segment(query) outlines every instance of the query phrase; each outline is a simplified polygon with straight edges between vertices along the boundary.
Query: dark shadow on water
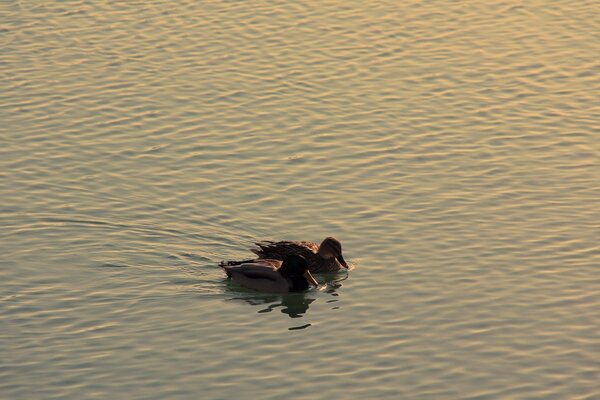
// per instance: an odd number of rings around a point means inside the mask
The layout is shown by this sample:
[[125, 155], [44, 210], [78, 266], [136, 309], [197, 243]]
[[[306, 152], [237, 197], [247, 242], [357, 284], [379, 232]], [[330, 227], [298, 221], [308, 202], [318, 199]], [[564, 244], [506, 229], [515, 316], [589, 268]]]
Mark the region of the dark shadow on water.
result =
[[304, 329], [312, 325], [312, 324], [309, 323], [304, 325], [293, 327], [288, 328], [288, 330], [299, 330]]

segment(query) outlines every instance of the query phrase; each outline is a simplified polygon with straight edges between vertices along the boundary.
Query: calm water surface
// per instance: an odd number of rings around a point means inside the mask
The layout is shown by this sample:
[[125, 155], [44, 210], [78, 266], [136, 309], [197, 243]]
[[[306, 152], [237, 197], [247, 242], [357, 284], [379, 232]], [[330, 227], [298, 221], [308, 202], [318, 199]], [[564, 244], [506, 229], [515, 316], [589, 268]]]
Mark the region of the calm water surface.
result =
[[[229, 398], [392, 399], [599, 399], [600, 393], [600, 15], [596, 1], [465, 2], [381, 1], [152, 1], [25, 1], [2, 1], [0, 9], [0, 397], [8, 399], [225, 399]], [[347, 274], [317, 277], [324, 286], [304, 294], [273, 296], [248, 292], [226, 281], [216, 263], [221, 259], [251, 256], [247, 249], [258, 239], [320, 239], [336, 235], [354, 269]]]

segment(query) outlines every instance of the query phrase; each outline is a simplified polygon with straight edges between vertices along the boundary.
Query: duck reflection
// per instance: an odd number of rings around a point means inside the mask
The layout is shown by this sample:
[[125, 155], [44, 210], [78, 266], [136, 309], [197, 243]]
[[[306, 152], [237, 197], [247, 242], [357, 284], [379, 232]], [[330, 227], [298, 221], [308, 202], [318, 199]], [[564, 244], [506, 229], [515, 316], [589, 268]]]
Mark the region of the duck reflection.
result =
[[301, 294], [296, 295], [289, 295], [282, 298], [281, 306], [282, 306], [281, 312], [287, 314], [291, 318], [299, 318], [308, 311], [309, 305], [317, 299], [311, 298], [307, 298]]
[[328, 274], [323, 276], [325, 279], [325, 285], [323, 290], [327, 293], [333, 296], [338, 296], [337, 290], [342, 286], [342, 282], [348, 278], [348, 275], [339, 276], [339, 274]]
[[[307, 314], [310, 305], [317, 300], [319, 292], [328, 294], [337, 298], [326, 300], [326, 303], [334, 303], [338, 301], [338, 289], [342, 286], [342, 282], [349, 276], [345, 275], [340, 277], [339, 274], [327, 274], [321, 276], [319, 280], [325, 282], [315, 291], [310, 291], [294, 293], [278, 294], [268, 294], [244, 290], [241, 294], [239, 289], [236, 290], [237, 296], [231, 298], [231, 300], [241, 300], [253, 306], [263, 306], [256, 312], [261, 313], [267, 313], [279, 308], [282, 313], [286, 314], [291, 318], [300, 318]], [[301, 327], [295, 327], [292, 329], [303, 329], [311, 324]], [[332, 309], [337, 309], [340, 307], [332, 307]], [[232, 286], [230, 290], [235, 290]]]
[[307, 297], [305, 293], [292, 293], [294, 294], [277, 295], [269, 296], [261, 295], [238, 297], [233, 298], [230, 300], [242, 300], [253, 306], [259, 306], [263, 305], [267, 306], [256, 311], [259, 313], [265, 313], [270, 312], [280, 307], [282, 313], [286, 314], [291, 318], [298, 318], [307, 313], [310, 304], [317, 300], [314, 298]]

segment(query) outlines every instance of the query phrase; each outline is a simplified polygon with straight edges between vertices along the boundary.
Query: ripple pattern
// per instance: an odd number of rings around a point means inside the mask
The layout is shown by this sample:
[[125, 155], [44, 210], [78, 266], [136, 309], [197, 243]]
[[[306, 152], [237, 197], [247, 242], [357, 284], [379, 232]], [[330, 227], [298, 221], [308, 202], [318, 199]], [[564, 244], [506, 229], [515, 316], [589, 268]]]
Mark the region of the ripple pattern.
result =
[[[599, 399], [597, 376], [600, 355], [599, 278], [600, 254], [600, 25], [595, 1], [465, 2], [379, 1], [123, 2], [3, 2], [0, 6], [0, 199], [0, 393], [10, 399], [201, 398], [488, 399], [492, 398]], [[216, 264], [221, 259], [245, 257], [253, 241], [265, 239], [320, 239], [331, 234], [343, 241], [345, 256], [356, 267], [346, 276], [318, 277], [324, 287], [297, 297], [256, 295], [227, 282]]]

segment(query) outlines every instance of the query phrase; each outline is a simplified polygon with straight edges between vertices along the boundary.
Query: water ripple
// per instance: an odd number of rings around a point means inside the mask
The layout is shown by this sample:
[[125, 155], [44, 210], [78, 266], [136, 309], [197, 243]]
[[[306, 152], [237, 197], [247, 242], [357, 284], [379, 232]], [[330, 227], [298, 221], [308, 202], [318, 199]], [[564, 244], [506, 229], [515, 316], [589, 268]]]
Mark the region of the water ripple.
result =
[[[0, 109], [4, 129], [0, 137], [0, 325], [0, 392], [8, 398], [103, 398], [115, 396], [157, 398], [289, 397], [322, 398], [600, 398], [596, 376], [599, 348], [598, 288], [600, 199], [598, 33], [595, 2], [470, 3], [424, 2], [201, 2], [170, 2], [4, 2], [0, 30], [3, 40]], [[247, 248], [261, 239], [320, 239], [333, 234], [343, 242], [345, 256], [355, 266], [344, 280], [319, 275], [322, 287], [299, 296], [256, 295], [228, 283], [216, 262], [251, 255]]]

